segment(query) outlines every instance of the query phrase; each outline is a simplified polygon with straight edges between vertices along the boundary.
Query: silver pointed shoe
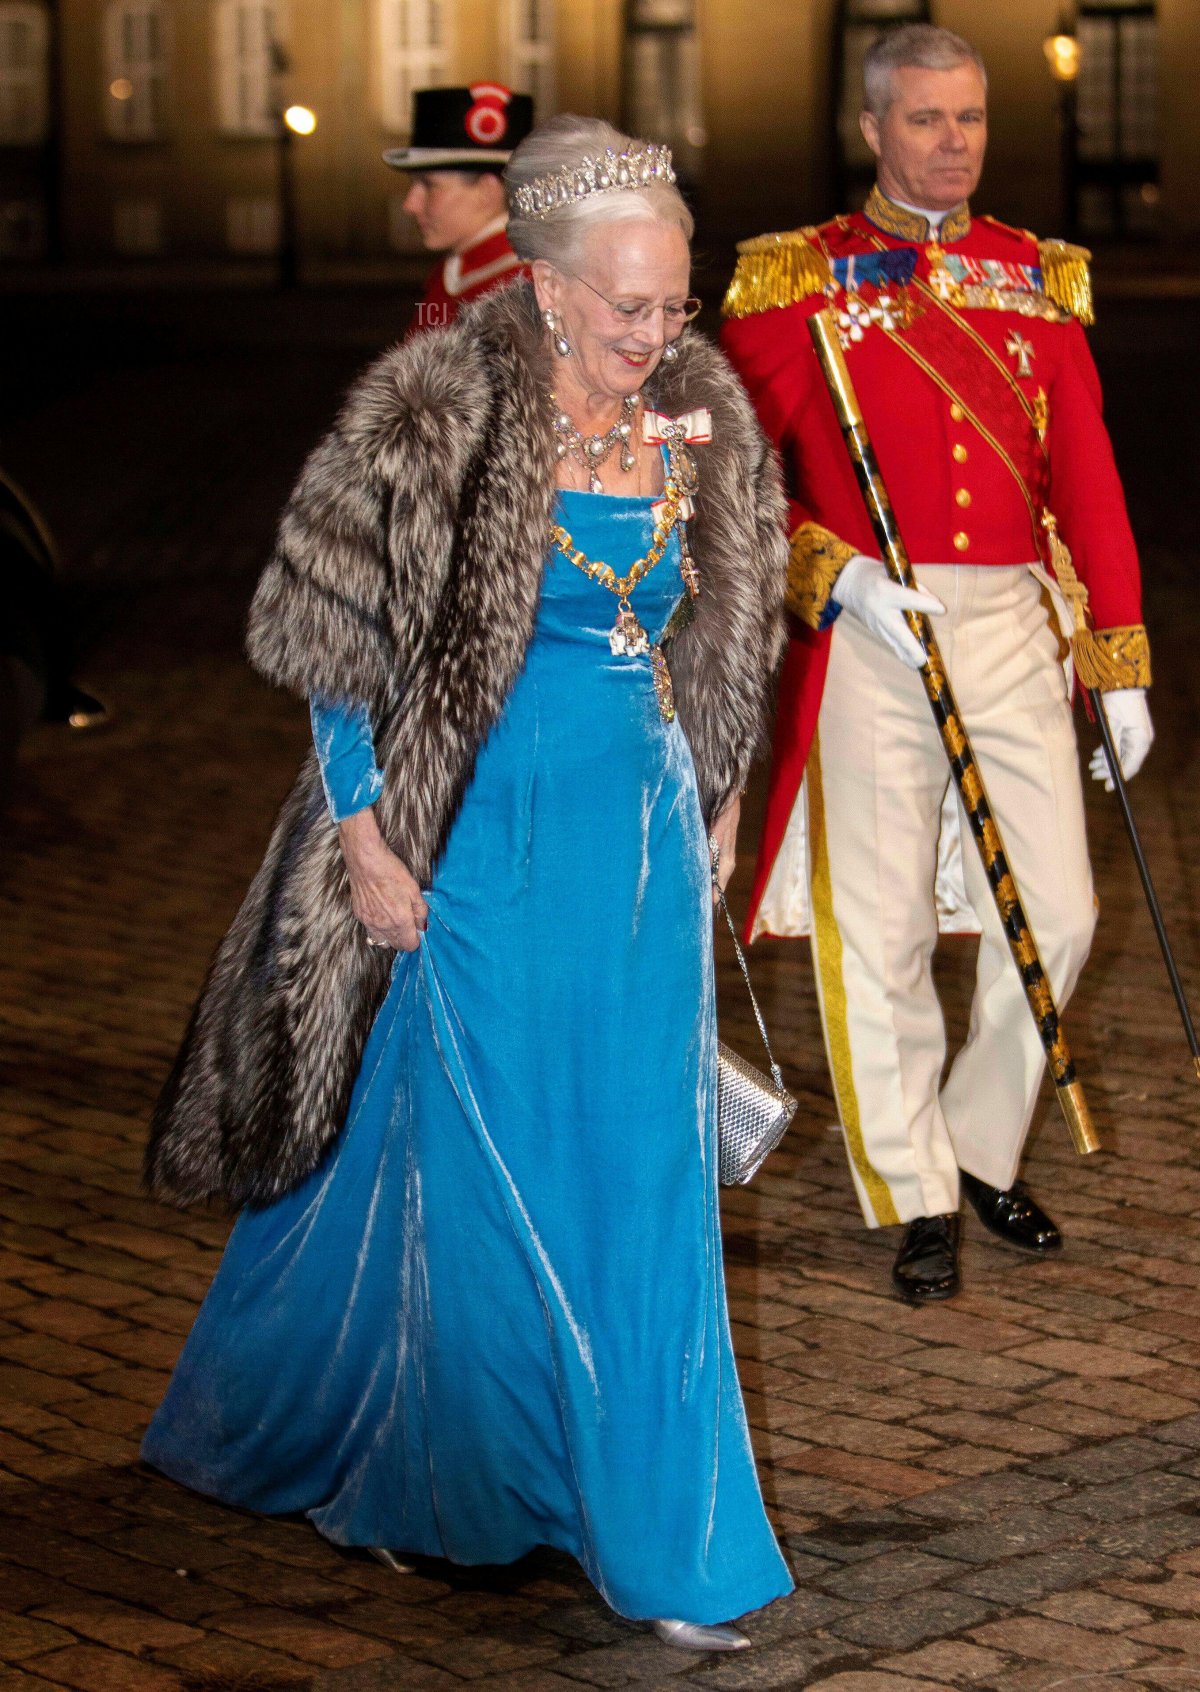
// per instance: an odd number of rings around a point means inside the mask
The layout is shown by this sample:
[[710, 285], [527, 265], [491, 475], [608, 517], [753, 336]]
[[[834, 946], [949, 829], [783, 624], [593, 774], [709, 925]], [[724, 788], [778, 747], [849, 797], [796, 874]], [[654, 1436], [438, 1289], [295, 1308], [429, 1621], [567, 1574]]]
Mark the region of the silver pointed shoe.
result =
[[380, 1563], [393, 1572], [399, 1574], [410, 1574], [415, 1572], [415, 1565], [399, 1557], [396, 1553], [385, 1547], [368, 1547], [370, 1554]]
[[656, 1636], [665, 1643], [677, 1648], [700, 1652], [720, 1652], [744, 1650], [751, 1646], [751, 1640], [733, 1624], [699, 1624], [680, 1620], [662, 1619], [652, 1623]]

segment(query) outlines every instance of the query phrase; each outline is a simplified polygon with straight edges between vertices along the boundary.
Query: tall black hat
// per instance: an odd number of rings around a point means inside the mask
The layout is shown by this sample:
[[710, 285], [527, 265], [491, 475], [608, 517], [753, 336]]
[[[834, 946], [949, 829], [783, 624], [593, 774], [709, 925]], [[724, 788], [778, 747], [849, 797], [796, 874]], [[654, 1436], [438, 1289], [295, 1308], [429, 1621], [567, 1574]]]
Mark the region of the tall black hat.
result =
[[381, 155], [387, 164], [401, 170], [422, 171], [441, 169], [490, 169], [505, 165], [516, 146], [533, 128], [533, 99], [527, 94], [515, 94], [500, 83], [478, 83], [465, 87], [422, 89], [413, 94], [413, 127], [408, 147], [387, 150]]

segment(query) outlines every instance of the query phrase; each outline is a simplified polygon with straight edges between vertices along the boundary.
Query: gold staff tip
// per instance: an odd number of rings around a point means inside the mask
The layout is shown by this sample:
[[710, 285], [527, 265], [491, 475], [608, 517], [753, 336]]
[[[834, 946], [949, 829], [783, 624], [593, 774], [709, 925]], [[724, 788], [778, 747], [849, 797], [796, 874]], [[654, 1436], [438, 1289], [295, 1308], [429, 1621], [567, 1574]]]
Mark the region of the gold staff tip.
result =
[[1081, 1081], [1076, 1080], [1056, 1086], [1056, 1093], [1070, 1132], [1075, 1149], [1079, 1155], [1088, 1155], [1101, 1149], [1100, 1141], [1094, 1126], [1084, 1094]]

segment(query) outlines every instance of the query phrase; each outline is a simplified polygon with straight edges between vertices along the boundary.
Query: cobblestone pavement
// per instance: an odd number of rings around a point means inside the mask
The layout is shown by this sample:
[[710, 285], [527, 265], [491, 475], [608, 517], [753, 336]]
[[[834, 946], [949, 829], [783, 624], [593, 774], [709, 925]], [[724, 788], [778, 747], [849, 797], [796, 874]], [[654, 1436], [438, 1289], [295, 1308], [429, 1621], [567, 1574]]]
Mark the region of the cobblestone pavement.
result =
[[[237, 903], [304, 742], [303, 712], [256, 682], [237, 656], [237, 628], [278, 500], [346, 375], [386, 330], [384, 303], [328, 305], [320, 336], [300, 312], [267, 347], [252, 335], [255, 305], [240, 301], [223, 325], [137, 338], [138, 364], [121, 363], [122, 322], [100, 312], [91, 360], [1, 424], [0, 459], [35, 491], [66, 542], [91, 681], [119, 706], [112, 728], [89, 737], [41, 728], [26, 744], [0, 857], [5, 942], [0, 967], [4, 1076], [0, 1156], [0, 1691], [221, 1692], [501, 1689], [564, 1692], [582, 1687], [823, 1688], [825, 1692], [931, 1692], [935, 1688], [1094, 1692], [1200, 1688], [1200, 1189], [1195, 1138], [1200, 1102], [1110, 801], [1089, 802], [1103, 916], [1096, 950], [1068, 1024], [1107, 1150], [1081, 1162], [1049, 1107], [1028, 1159], [1032, 1185], [1063, 1221], [1068, 1245], [1058, 1261], [1030, 1262], [966, 1224], [965, 1293], [953, 1304], [913, 1312], [887, 1295], [895, 1232], [861, 1229], [832, 1116], [804, 947], [762, 944], [752, 959], [802, 1104], [796, 1129], [752, 1189], [727, 1199], [726, 1252], [738, 1352], [767, 1499], [797, 1577], [797, 1594], [747, 1622], [757, 1650], [722, 1660], [674, 1652], [610, 1615], [569, 1561], [541, 1554], [510, 1570], [467, 1571], [431, 1564], [404, 1578], [326, 1544], [301, 1520], [265, 1521], [200, 1500], [138, 1464], [138, 1439], [216, 1264], [227, 1223], [153, 1205], [138, 1190], [143, 1127], [210, 949]], [[1135, 793], [1193, 995], [1199, 998], [1200, 874], [1191, 846], [1200, 828], [1195, 722], [1199, 618], [1184, 590], [1198, 560], [1162, 454], [1147, 449], [1140, 418], [1171, 415], [1186, 318], [1148, 308], [1116, 320], [1101, 348], [1152, 577], [1160, 741]], [[947, 946], [941, 968], [955, 1026], [962, 1027], [970, 944]], [[728, 952], [720, 954], [725, 1029], [752, 1048]], [[1175, 467], [1195, 463], [1195, 427], [1179, 409]]]

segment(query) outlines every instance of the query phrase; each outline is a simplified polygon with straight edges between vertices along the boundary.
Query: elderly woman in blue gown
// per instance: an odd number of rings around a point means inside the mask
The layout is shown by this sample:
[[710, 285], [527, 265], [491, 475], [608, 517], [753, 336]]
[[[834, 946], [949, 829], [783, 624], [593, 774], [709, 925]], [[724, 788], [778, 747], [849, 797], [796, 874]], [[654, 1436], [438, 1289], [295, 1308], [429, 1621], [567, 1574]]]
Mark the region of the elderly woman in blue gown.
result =
[[778, 649], [785, 563], [777, 473], [739, 386], [712, 345], [688, 329], [690, 220], [665, 151], [590, 120], [558, 118], [519, 147], [507, 172], [511, 238], [533, 277], [487, 296], [450, 329], [412, 338], [366, 371], [302, 473], [253, 604], [248, 649], [262, 673], [310, 700], [315, 748], [282, 810], [266, 858], [215, 960], [154, 1122], [147, 1169], [155, 1190], [183, 1202], [219, 1196], [241, 1208], [226, 1254], [143, 1445], [148, 1462], [200, 1492], [263, 1512], [303, 1512], [334, 1543], [369, 1548], [397, 1568], [410, 1553], [495, 1565], [548, 1545], [575, 1556], [609, 1606], [694, 1649], [738, 1649], [747, 1637], [728, 1623], [792, 1587], [762, 1505], [731, 1345], [722, 1270], [716, 1184], [716, 1037], [709, 835], [731, 868], [740, 792], [759, 739]]

